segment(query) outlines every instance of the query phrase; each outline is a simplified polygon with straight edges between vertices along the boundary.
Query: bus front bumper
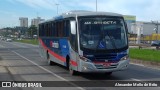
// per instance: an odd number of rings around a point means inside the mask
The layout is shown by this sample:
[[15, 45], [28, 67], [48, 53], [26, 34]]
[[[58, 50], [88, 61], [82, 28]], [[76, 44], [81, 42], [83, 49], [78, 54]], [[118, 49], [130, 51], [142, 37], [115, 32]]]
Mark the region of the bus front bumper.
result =
[[129, 60], [122, 60], [124, 61], [120, 61], [117, 63], [112, 63], [108, 66], [104, 66], [102, 65], [89, 62], [81, 61], [81, 67], [79, 71], [82, 72], [110, 72], [119, 71], [127, 69], [129, 64]]

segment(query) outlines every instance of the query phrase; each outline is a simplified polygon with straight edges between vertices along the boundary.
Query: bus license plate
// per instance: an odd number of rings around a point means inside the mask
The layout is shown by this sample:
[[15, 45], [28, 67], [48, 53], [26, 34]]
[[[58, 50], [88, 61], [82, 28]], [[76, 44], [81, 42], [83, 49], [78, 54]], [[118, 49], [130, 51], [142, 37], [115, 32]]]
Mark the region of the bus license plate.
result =
[[112, 64], [110, 63], [107, 63], [103, 64], [103, 67], [108, 67]]

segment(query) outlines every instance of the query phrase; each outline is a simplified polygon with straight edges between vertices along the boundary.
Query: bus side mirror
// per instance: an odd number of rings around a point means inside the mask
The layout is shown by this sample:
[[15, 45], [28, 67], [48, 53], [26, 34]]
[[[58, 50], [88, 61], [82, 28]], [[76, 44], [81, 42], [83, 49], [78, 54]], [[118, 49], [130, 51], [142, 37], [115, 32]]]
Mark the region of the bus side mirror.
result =
[[74, 34], [75, 36], [76, 32], [76, 21], [70, 21], [71, 29], [71, 34]]

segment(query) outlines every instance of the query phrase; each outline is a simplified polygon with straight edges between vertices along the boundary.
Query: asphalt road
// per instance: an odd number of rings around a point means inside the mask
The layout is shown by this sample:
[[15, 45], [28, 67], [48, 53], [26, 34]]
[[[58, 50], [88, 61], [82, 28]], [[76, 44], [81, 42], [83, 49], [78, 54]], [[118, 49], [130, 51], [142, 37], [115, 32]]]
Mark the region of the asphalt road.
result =
[[[44, 58], [40, 57], [39, 53], [38, 46], [34, 45], [20, 43], [14, 42], [8, 42], [0, 41], [0, 81], [96, 81], [94, 80], [101, 81], [108, 81], [110, 80], [115, 81], [119, 80], [126, 81], [139, 81], [143, 82], [148, 81], [160, 81], [160, 70], [156, 69], [153, 69], [149, 67], [146, 67], [139, 65], [130, 64], [129, 68], [128, 69], [124, 71], [114, 72], [111, 76], [107, 76], [104, 74], [91, 73], [89, 74], [83, 73], [79, 75], [75, 76], [71, 76], [66, 68], [63, 67], [59, 65], [49, 66]], [[141, 90], [139, 89], [148, 90], [160, 90], [160, 87], [81, 87], [71, 82], [70, 84], [74, 86], [75, 87], [53, 87], [33, 88], [0, 88], [0, 90], [50, 90], [112, 90], [116, 89], [123, 90]]]

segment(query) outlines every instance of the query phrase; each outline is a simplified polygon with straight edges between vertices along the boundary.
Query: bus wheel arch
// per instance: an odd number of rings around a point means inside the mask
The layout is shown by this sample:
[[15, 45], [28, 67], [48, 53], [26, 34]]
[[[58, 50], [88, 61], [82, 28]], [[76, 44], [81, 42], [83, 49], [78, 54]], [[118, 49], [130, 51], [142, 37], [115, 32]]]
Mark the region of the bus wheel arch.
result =
[[69, 64], [70, 58], [68, 54], [66, 57], [66, 66], [69, 71]]
[[66, 62], [67, 68], [68, 69], [70, 74], [73, 75], [77, 75], [78, 72], [72, 69], [71, 61], [69, 56], [67, 54], [66, 58]]
[[47, 49], [46, 54], [46, 59], [49, 60], [50, 58], [48, 51]]
[[55, 64], [52, 60], [51, 62], [50, 56], [48, 51], [47, 49], [46, 53], [48, 64], [49, 65], [55, 65]]

